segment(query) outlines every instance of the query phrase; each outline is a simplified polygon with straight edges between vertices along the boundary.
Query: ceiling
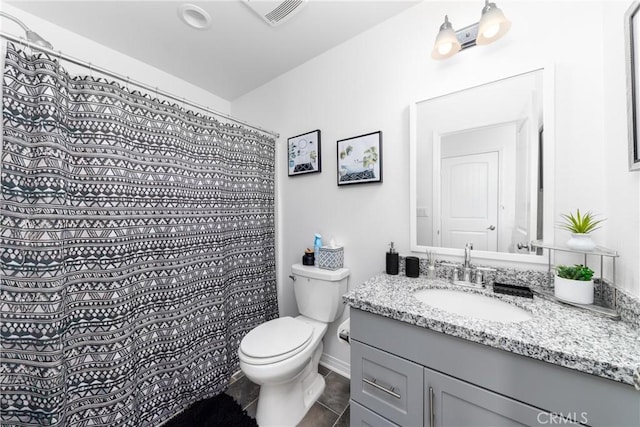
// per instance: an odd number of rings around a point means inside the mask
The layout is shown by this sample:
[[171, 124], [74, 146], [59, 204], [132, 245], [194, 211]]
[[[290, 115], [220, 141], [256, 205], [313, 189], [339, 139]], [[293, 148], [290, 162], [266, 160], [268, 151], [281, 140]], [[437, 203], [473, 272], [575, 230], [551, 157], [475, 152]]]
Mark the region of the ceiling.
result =
[[[178, 6], [188, 2], [166, 1], [60, 1], [56, 0], [38, 1], [11, 0], [9, 4], [176, 76], [229, 101], [233, 100], [320, 54], [414, 5], [420, 1], [396, 0], [308, 0], [298, 13], [275, 27], [270, 26], [240, 0], [190, 1], [209, 13], [212, 18], [212, 26], [205, 30], [190, 28], [178, 16]], [[56, 46], [54, 35], [45, 34], [37, 28], [31, 28], [54, 44], [54, 49], [65, 52], [65, 46]]]

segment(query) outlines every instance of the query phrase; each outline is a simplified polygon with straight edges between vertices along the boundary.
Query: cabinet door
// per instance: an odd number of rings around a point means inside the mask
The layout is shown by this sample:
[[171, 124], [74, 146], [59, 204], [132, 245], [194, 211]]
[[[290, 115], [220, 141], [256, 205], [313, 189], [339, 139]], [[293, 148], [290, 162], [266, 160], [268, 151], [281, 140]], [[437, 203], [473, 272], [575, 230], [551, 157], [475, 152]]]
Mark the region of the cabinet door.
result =
[[398, 425], [393, 423], [372, 411], [371, 411], [352, 400], [350, 403], [350, 427], [399, 427]]
[[354, 340], [351, 347], [351, 398], [363, 406], [399, 425], [413, 427], [423, 425], [423, 367], [419, 365]]
[[[534, 426], [559, 424], [570, 425], [574, 423], [558, 415], [551, 414], [547, 412], [454, 378], [429, 369], [425, 369], [425, 394], [426, 398], [425, 419], [424, 426], [435, 427], [445, 427], [449, 426], [468, 427]], [[580, 414], [574, 414], [579, 420]]]

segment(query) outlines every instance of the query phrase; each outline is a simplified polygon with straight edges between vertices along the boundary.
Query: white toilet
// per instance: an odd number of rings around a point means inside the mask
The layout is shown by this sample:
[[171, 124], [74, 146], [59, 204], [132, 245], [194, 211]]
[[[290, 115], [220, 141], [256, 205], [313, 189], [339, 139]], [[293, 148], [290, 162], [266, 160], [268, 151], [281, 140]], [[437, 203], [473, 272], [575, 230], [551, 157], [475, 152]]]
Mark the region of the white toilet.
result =
[[342, 295], [347, 292], [348, 269], [326, 270], [311, 266], [295, 264], [291, 270], [294, 281], [294, 291], [300, 315], [296, 317], [283, 317], [263, 323], [248, 333], [241, 342], [239, 350], [240, 368], [248, 379], [261, 386], [257, 409], [256, 420], [260, 427], [278, 427], [295, 426], [304, 416], [323, 391], [325, 386], [324, 378], [318, 373], [318, 363], [323, 351], [322, 339], [329, 324], [338, 318], [343, 311]]

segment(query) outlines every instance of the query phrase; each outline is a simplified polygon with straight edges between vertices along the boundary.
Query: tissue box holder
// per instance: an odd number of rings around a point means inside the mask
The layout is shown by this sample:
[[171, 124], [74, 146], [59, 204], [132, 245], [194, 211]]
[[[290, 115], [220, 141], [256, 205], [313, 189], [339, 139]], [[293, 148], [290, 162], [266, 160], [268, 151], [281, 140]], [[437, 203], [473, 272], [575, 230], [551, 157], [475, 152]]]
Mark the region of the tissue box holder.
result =
[[327, 247], [320, 247], [318, 257], [318, 264], [319, 268], [331, 270], [336, 270], [343, 267], [344, 259], [344, 252], [342, 247], [331, 248]]

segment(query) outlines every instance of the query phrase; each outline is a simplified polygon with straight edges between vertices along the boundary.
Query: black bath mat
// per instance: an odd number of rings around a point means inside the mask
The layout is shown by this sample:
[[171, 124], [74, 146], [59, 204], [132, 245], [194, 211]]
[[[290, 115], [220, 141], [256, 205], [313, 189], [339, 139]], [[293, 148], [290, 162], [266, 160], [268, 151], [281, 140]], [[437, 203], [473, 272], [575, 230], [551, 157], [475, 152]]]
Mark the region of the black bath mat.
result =
[[221, 394], [217, 396], [197, 402], [192, 405], [183, 412], [168, 421], [163, 427], [258, 427], [256, 421], [247, 414], [234, 400], [231, 396], [225, 394]]

